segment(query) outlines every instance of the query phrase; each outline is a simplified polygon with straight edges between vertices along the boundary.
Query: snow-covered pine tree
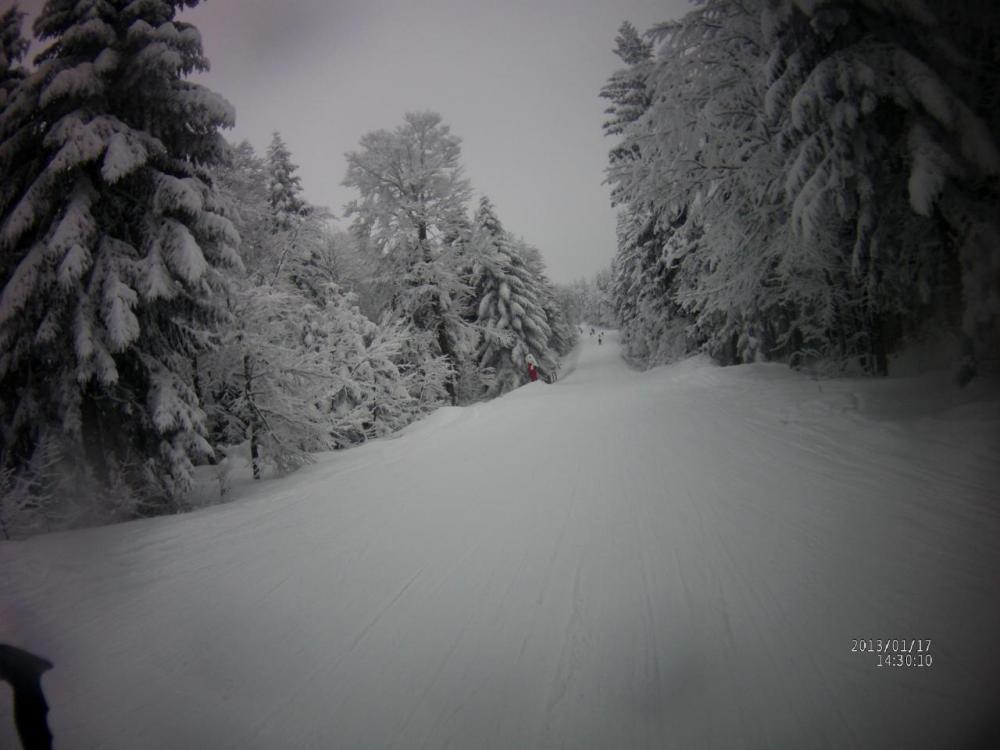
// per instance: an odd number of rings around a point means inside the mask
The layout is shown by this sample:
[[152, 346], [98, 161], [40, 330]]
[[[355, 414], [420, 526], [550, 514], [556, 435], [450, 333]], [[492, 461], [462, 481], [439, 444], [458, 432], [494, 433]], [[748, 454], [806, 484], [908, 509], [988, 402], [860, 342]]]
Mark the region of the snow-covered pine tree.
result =
[[460, 162], [460, 141], [435, 112], [406, 113], [403, 124], [392, 131], [380, 130], [363, 135], [360, 150], [347, 153], [348, 170], [343, 184], [357, 189], [361, 197], [349, 203], [344, 214], [355, 217], [351, 226], [360, 243], [381, 255], [383, 281], [394, 286], [391, 309], [431, 336], [421, 338], [431, 348], [419, 352], [414, 341], [409, 350], [415, 358], [412, 365], [429, 373], [439, 371], [432, 364], [442, 355], [452, 370], [442, 382], [452, 403], [458, 398], [453, 375], [461, 355], [458, 343], [463, 340], [461, 313], [455, 299], [464, 293], [455, 255], [445, 242], [463, 222], [470, 189]]
[[521, 249], [525, 264], [534, 282], [537, 292], [535, 301], [541, 310], [550, 332], [546, 342], [547, 355], [551, 362], [551, 368], [546, 375], [554, 379], [562, 356], [569, 353], [577, 342], [576, 331], [569, 326], [564, 311], [557, 298], [556, 289], [547, 275], [547, 269], [539, 249], [520, 239], [517, 243]]
[[284, 229], [290, 228], [295, 218], [300, 216], [307, 207], [301, 196], [302, 189], [300, 177], [294, 173], [298, 168], [292, 161], [290, 153], [279, 132], [274, 131], [266, 154], [268, 199], [277, 227]]
[[[654, 145], [649, 118], [644, 116], [654, 100], [648, 80], [656, 70], [652, 43], [642, 38], [631, 23], [624, 21], [616, 38], [615, 53], [627, 66], [613, 73], [599, 95], [612, 103], [605, 111], [609, 117], [603, 125], [605, 136], [618, 139], [609, 153], [608, 182], [612, 189], [612, 205], [618, 207], [618, 252], [613, 265], [615, 280], [613, 285], [615, 305], [625, 353], [631, 361], [648, 365], [656, 361], [652, 351], [662, 348], [659, 339], [664, 324], [669, 317], [679, 314], [677, 308], [669, 304], [669, 278], [664, 279], [663, 266], [658, 266], [659, 249], [665, 240], [658, 221], [658, 208], [655, 203], [631, 188], [631, 176], [648, 171]], [[589, 310], [588, 314], [596, 325], [600, 317], [598, 310]], [[652, 301], [654, 310], [648, 310], [648, 301]]]
[[307, 204], [301, 194], [301, 188], [290, 153], [276, 133], [267, 157], [261, 160], [247, 141], [228, 147], [225, 162], [217, 168], [216, 174], [227, 195], [229, 214], [234, 221], [242, 238], [241, 255], [247, 270], [256, 283], [271, 281], [281, 277], [289, 279], [314, 301], [323, 295], [321, 288], [332, 280], [331, 236], [326, 223], [330, 215], [325, 209]]
[[448, 322], [453, 350], [455, 354], [453, 369], [457, 404], [469, 404], [481, 400], [492, 388], [495, 374], [488, 368], [480, 368], [476, 355], [484, 333], [476, 326], [477, 302], [473, 296], [475, 285], [475, 257], [470, 245], [473, 231], [472, 221], [467, 212], [463, 211], [442, 239], [443, 251], [449, 269], [457, 283], [450, 295], [449, 315], [457, 315], [459, 319]]
[[655, 85], [657, 102], [649, 113], [666, 132], [657, 153], [661, 197], [684, 209], [676, 216], [660, 262], [673, 270], [673, 300], [691, 322], [687, 336], [725, 364], [783, 357], [797, 362], [805, 351], [825, 339], [831, 286], [827, 283], [829, 256], [792, 236], [782, 194], [783, 164], [772, 126], [760, 109], [766, 86], [763, 75], [766, 52], [760, 25], [763, 3], [710, 0], [678, 22], [660, 26], [652, 31], [663, 63]]
[[540, 284], [525, 257], [531, 252], [526, 244], [509, 236], [502, 226], [489, 199], [483, 196], [474, 220], [470, 251], [475, 261], [473, 299], [477, 302], [476, 325], [483, 334], [477, 357], [480, 368], [492, 370], [496, 377], [488, 396], [495, 396], [516, 388], [527, 381], [526, 357], [531, 353], [536, 359], [542, 375], [554, 374], [558, 365], [557, 357], [548, 347], [552, 334], [541, 300]]
[[793, 226], [806, 241], [828, 249], [840, 260], [833, 283], [840, 291], [836, 325], [845, 355], [863, 354], [871, 371], [885, 373], [888, 353], [908, 334], [920, 331], [930, 320], [946, 326], [958, 324], [956, 312], [964, 306], [963, 329], [978, 356], [990, 356], [1000, 302], [995, 283], [1000, 263], [1000, 221], [997, 216], [1000, 151], [996, 140], [998, 71], [995, 61], [995, 40], [1000, 32], [1000, 12], [994, 4], [934, 6], [915, 0], [858, 4], [830, 1], [806, 4], [789, 1], [775, 2], [764, 20], [769, 49], [767, 113], [778, 126], [788, 156], [785, 186]]
[[[297, 167], [292, 161], [291, 154], [279, 133], [274, 131], [264, 161], [264, 170], [266, 175], [267, 203], [270, 230], [267, 234], [268, 244], [275, 256], [274, 265], [268, 264], [268, 271], [273, 273], [275, 279], [283, 274], [302, 290], [308, 288], [312, 282], [310, 266], [315, 265], [324, 243], [323, 221], [326, 217], [326, 212], [307, 204], [302, 195], [301, 180], [296, 173]], [[323, 294], [314, 289], [314, 296]]]
[[569, 312], [557, 287], [550, 282], [546, 277], [543, 284], [542, 293], [542, 308], [550, 329], [550, 334], [546, 347], [557, 356], [555, 363], [556, 369], [549, 374], [552, 379], [556, 377], [560, 359], [571, 352], [578, 341], [578, 335], [576, 329], [570, 322]]
[[619, 138], [608, 167], [614, 202], [623, 207], [614, 289], [627, 352], [648, 363], [659, 354], [667, 320], [688, 318], [684, 338], [726, 363], [762, 358], [861, 360], [871, 372], [885, 372], [888, 354], [906, 338], [932, 325], [947, 327], [961, 321], [971, 350], [982, 360], [996, 343], [1000, 304], [996, 279], [1000, 265], [1000, 222], [996, 217], [1000, 149], [996, 144], [998, 68], [991, 64], [1000, 12], [989, 3], [932, 8], [919, 0], [874, 3], [706, 0], [684, 18], [654, 28], [647, 36], [657, 47], [653, 62], [644, 63], [648, 105], [637, 118], [611, 124]]
[[[650, 72], [652, 57], [652, 44], [642, 38], [630, 22], [626, 21], [619, 28], [614, 53], [628, 66], [613, 73], [599, 95], [611, 102], [605, 112], [609, 117], [602, 126], [606, 136], [619, 136], [647, 110], [652, 100], [645, 80]], [[612, 165], [620, 161], [630, 161], [641, 158], [642, 149], [640, 143], [635, 140], [616, 144], [609, 153], [609, 160]]]
[[639, 118], [624, 128], [622, 146], [640, 158], [610, 164], [609, 178], [627, 209], [619, 225], [619, 252], [615, 265], [615, 296], [627, 355], [645, 365], [677, 357], [693, 347], [702, 347], [724, 363], [800, 355], [806, 338], [803, 332], [821, 330], [823, 305], [815, 301], [830, 286], [824, 283], [825, 255], [792, 242], [781, 191], [782, 163], [771, 126], [762, 113], [764, 49], [760, 24], [763, 3], [707, 0], [680, 20], [658, 25], [647, 34], [658, 50], [645, 78], [651, 102]]
[[241, 237], [240, 254], [243, 264], [242, 271], [259, 282], [264, 280], [264, 274], [275, 267], [278, 251], [272, 238], [276, 231], [269, 201], [268, 180], [266, 164], [256, 153], [252, 145], [245, 140], [235, 145], [227, 144], [223, 158], [213, 169], [214, 180], [225, 208], [226, 215], [233, 223]]
[[216, 195], [204, 168], [218, 159], [224, 145], [218, 129], [233, 124], [233, 109], [225, 100], [185, 77], [208, 66], [196, 28], [175, 18], [176, 11], [195, 2], [96, 3], [91, 0], [49, 0], [35, 21], [35, 35], [48, 44], [0, 116], [1, 158], [31, 172], [0, 217], [0, 249], [13, 263], [5, 273], [0, 301], [0, 420], [3, 466], [27, 469], [39, 444], [57, 435], [74, 464], [87, 463], [106, 487], [124, 472], [129, 483], [154, 501], [143, 512], [172, 510], [191, 483], [192, 461], [211, 453], [191, 371], [192, 357], [208, 348], [225, 299], [222, 268], [239, 266], [238, 237], [231, 223], [220, 214]]

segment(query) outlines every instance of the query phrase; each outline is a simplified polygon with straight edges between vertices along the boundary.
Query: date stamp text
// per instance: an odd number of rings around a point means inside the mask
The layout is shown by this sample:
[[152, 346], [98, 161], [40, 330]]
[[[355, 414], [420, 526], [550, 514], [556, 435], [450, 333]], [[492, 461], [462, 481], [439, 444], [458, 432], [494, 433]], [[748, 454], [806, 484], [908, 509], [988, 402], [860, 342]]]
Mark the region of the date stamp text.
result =
[[908, 639], [859, 638], [851, 640], [851, 653], [872, 654], [876, 659], [876, 667], [921, 668], [928, 668], [933, 665], [934, 659], [931, 651], [932, 639]]

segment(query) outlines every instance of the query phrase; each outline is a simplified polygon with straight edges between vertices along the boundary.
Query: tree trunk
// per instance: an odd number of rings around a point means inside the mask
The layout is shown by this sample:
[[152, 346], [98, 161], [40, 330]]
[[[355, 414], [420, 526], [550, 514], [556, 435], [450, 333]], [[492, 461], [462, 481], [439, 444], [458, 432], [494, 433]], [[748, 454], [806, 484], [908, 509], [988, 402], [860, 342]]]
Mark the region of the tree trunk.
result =
[[446, 380], [444, 385], [449, 397], [450, 404], [454, 406], [457, 405], [457, 393], [455, 381], [455, 370], [457, 370], [457, 361], [453, 352], [452, 352], [443, 321], [438, 324], [438, 343], [442, 353], [448, 358], [452, 365], [453, 371]]
[[248, 425], [253, 478], [258, 481], [261, 477], [259, 454], [258, 431], [257, 419], [252, 396], [252, 365], [250, 355], [245, 353], [243, 362], [245, 380], [244, 391], [249, 410], [248, 419]]
[[804, 345], [804, 339], [800, 328], [792, 322], [793, 327], [789, 337], [791, 353], [789, 363], [794, 368], [798, 368], [804, 366], [805, 362], [805, 356], [803, 351]]
[[888, 375], [886, 329], [886, 323], [876, 309], [869, 313], [868, 321], [869, 351], [869, 369], [872, 374], [880, 376]]
[[90, 466], [99, 482], [106, 487], [110, 482], [110, 473], [99, 406], [89, 388], [81, 400], [81, 425], [82, 441], [87, 462]]
[[[204, 399], [198, 371], [199, 370], [197, 354], [191, 354], [192, 379], [193, 387], [199, 408], [204, 408]], [[210, 465], [214, 466], [218, 464], [218, 459], [215, 452], [215, 447], [213, 444], [212, 450], [207, 457]]]
[[253, 479], [256, 480], [260, 480], [261, 476], [259, 457], [259, 448], [258, 444], [257, 431], [251, 423], [250, 430], [250, 445]]
[[427, 242], [428, 233], [426, 224], [422, 222], [418, 224], [418, 246], [420, 247], [423, 259], [426, 263], [432, 260], [430, 252], [430, 248]]

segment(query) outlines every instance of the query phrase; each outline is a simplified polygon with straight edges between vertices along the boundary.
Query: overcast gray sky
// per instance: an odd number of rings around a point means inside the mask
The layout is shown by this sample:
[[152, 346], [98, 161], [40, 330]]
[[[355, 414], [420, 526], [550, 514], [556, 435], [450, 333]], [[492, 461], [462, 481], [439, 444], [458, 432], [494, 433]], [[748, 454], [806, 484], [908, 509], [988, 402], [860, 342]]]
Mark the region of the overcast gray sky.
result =
[[[641, 30], [683, 14], [690, 5], [684, 0], [210, 0], [182, 15], [199, 28], [213, 70], [200, 79], [235, 105], [238, 119], [230, 140], [247, 139], [263, 154], [274, 130], [281, 132], [297, 163], [307, 199], [339, 213], [354, 195], [340, 184], [346, 171], [344, 153], [357, 147], [360, 137], [370, 130], [396, 127], [406, 111], [435, 110], [462, 140], [463, 161], [475, 192], [490, 195], [505, 226], [542, 249], [552, 279], [563, 282], [592, 274], [609, 263], [615, 249], [615, 220], [602, 179], [609, 145], [600, 132], [605, 102], [597, 95], [608, 75], [621, 65], [611, 49], [621, 21], [630, 20]], [[22, 9], [37, 12], [42, 0], [21, 0]]]

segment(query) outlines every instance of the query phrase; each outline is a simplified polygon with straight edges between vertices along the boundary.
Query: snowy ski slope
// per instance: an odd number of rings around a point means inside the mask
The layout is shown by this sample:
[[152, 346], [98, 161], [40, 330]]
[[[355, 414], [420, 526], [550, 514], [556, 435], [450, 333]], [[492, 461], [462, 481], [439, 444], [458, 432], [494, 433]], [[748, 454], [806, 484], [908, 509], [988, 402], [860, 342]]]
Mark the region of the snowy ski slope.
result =
[[[945, 375], [883, 381], [817, 381], [774, 364], [718, 369], [701, 358], [639, 374], [622, 364], [613, 332], [602, 346], [584, 336], [576, 368], [555, 385], [533, 384], [488, 404], [441, 410], [395, 437], [332, 455], [288, 478], [241, 486], [239, 501], [181, 516], [0, 544], [0, 640], [36, 651], [56, 664], [44, 678], [57, 748], [953, 748], [994, 746], [1000, 714], [1000, 403], [981, 382], [960, 393], [945, 386]], [[931, 667], [877, 667], [878, 654], [852, 652], [852, 639], [930, 639]], [[9, 691], [0, 688], [0, 748], [15, 747]]]

